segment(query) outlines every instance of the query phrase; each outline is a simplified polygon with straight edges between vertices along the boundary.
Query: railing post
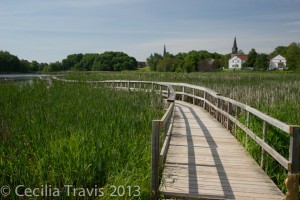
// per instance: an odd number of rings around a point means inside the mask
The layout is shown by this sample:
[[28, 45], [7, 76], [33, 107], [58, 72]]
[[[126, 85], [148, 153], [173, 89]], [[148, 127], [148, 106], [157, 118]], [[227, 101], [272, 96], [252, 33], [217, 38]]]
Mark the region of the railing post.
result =
[[152, 92], [154, 92], [154, 82], [152, 82]]
[[162, 95], [162, 85], [160, 85], [160, 95]]
[[167, 99], [170, 95], [170, 90], [168, 86], [167, 87]]
[[206, 92], [204, 92], [203, 97], [203, 107], [205, 110], [206, 105], [205, 107], [206, 102], [205, 104], [206, 96]]
[[195, 89], [193, 87], [193, 105], [195, 105]]
[[286, 180], [285, 179], [285, 183], [287, 187], [286, 200], [296, 200], [298, 199], [299, 181], [299, 163], [300, 143], [300, 127], [292, 126], [290, 128], [290, 138], [289, 155], [289, 159], [290, 165], [288, 171], [288, 176]]
[[[251, 114], [248, 110], [247, 112], [246, 125], [247, 128], [249, 128]], [[245, 144], [246, 150], [248, 147], [248, 141], [249, 139], [247, 134], [245, 134]]]
[[160, 134], [160, 120], [153, 120], [152, 123], [152, 149], [151, 168], [151, 199], [154, 200], [158, 199], [159, 195], [159, 148], [160, 140], [159, 142]]
[[[218, 111], [216, 111], [217, 115], [216, 113], [216, 119], [220, 122], [221, 121], [220, 118], [220, 112]], [[216, 99], [217, 97], [217, 108], [220, 108], [220, 99], [218, 97], [219, 94], [218, 93]]]
[[250, 119], [250, 112], [248, 110], [247, 112], [246, 125], [248, 127], [249, 127]]
[[[220, 113], [221, 112], [217, 111], [217, 117], [216, 117], [219, 122], [221, 121], [220, 118]], [[220, 100], [217, 96], [217, 108], [220, 108]]]
[[[232, 103], [228, 102], [227, 113], [232, 116], [233, 111], [232, 107]], [[232, 123], [228, 117], [227, 119], [227, 129], [231, 131], [232, 125]]]
[[[261, 160], [260, 165], [263, 170], [265, 167], [265, 151], [262, 147], [261, 149]], [[262, 140], [265, 141], [267, 132], [267, 127], [268, 125], [266, 121], [263, 121], [263, 129]]]
[[130, 81], [128, 81], [128, 91], [130, 91]]
[[185, 90], [185, 86], [183, 86], [182, 89], [182, 101], [184, 101], [185, 95], [184, 96]]

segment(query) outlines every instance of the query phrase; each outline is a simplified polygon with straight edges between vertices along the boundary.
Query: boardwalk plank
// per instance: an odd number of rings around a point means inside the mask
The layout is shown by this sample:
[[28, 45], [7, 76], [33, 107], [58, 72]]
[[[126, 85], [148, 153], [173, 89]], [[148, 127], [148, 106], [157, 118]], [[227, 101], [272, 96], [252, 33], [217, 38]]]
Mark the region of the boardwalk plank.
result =
[[164, 196], [164, 198], [193, 199], [283, 199], [283, 194], [252, 158], [248, 156], [244, 149], [234, 137], [214, 118], [202, 108], [183, 102], [176, 102], [174, 122], [170, 144], [165, 166], [164, 167], [160, 191]]

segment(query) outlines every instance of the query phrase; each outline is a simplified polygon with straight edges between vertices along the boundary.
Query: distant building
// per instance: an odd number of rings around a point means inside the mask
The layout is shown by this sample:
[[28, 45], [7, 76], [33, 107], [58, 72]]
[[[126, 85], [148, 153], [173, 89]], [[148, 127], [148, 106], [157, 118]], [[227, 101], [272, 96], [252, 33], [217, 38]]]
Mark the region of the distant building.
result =
[[273, 56], [269, 58], [270, 62], [269, 60], [269, 69], [272, 70], [277, 70], [275, 69], [281, 70], [286, 69], [286, 58], [281, 55], [276, 55], [278, 56]]
[[246, 55], [238, 55], [238, 49], [236, 40], [236, 36], [234, 39], [233, 47], [232, 48], [231, 59], [229, 59], [228, 64], [228, 68], [231, 69], [242, 69], [242, 64], [248, 60], [248, 56]]
[[143, 68], [147, 66], [146, 62], [139, 61], [138, 64], [138, 68]]
[[246, 55], [238, 55], [236, 56], [235, 56], [230, 59], [229, 58], [228, 67], [230, 69], [242, 69], [242, 64], [248, 60], [248, 56]]

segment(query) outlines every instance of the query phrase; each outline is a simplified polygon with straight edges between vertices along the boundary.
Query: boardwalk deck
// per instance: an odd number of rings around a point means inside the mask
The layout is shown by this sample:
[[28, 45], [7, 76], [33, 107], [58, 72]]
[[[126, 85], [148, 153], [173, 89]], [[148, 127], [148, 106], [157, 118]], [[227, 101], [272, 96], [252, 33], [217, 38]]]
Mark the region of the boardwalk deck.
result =
[[164, 198], [191, 199], [275, 199], [281, 199], [284, 197], [281, 191], [277, 187], [252, 158], [247, 155], [244, 149], [228, 130], [224, 128], [221, 124], [206, 111], [200, 107], [183, 102], [177, 101], [176, 103], [173, 129], [166, 162], [164, 168], [160, 191], [164, 196]]

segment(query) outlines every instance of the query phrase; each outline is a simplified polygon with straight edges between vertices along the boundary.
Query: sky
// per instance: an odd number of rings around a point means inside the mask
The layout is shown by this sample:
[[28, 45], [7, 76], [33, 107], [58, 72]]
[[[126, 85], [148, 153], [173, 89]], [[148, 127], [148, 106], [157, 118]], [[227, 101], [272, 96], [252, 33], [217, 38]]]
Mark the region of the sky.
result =
[[0, 0], [0, 50], [7, 51], [23, 59], [49, 63], [61, 60], [74, 53], [102, 53], [106, 51], [120, 51], [124, 52], [140, 61], [144, 61], [153, 53], [163, 53], [163, 47], [165, 43], [167, 51], [174, 55], [180, 52], [188, 52], [192, 50], [206, 50], [223, 54], [231, 52], [234, 38], [236, 35], [238, 48], [247, 53], [253, 48], [260, 53], [270, 53], [279, 45], [287, 46], [292, 42], [300, 42], [300, 0], [159, 0]]

